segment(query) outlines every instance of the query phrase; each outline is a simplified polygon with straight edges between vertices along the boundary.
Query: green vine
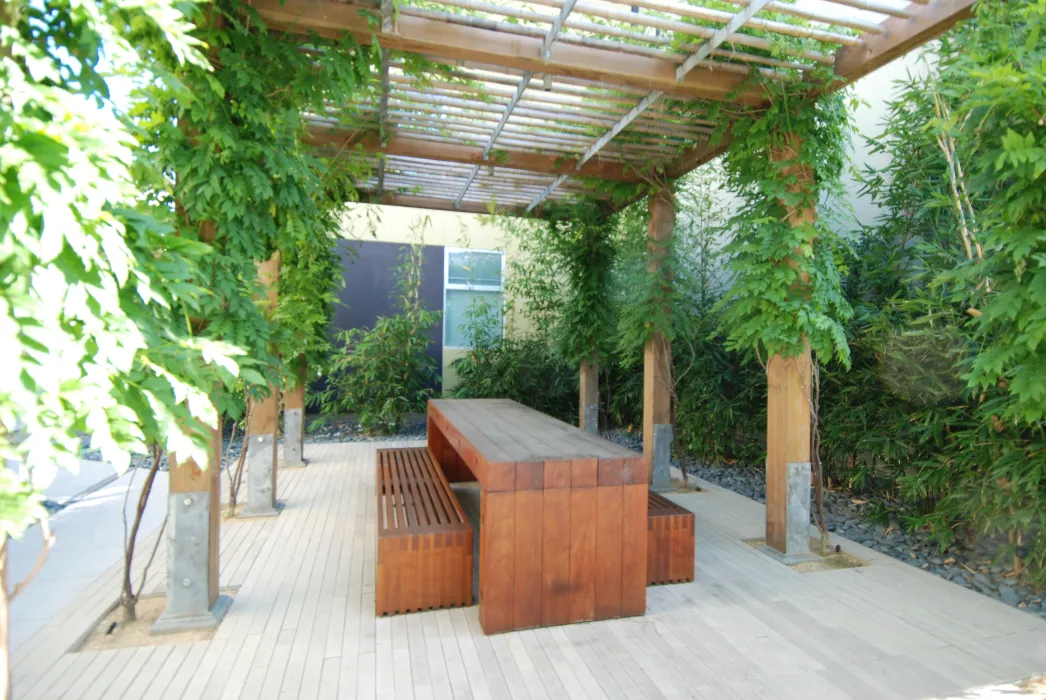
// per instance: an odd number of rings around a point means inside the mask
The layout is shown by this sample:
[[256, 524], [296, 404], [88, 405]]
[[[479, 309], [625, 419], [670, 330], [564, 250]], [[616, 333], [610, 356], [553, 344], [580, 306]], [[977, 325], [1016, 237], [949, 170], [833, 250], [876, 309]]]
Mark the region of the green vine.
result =
[[232, 383], [241, 349], [193, 335], [185, 319], [202, 313], [210, 298], [202, 279], [208, 246], [176, 235], [163, 202], [142, 198], [132, 165], [142, 153], [128, 124], [110, 101], [109, 79], [100, 68], [104, 59], [128, 75], [153, 74], [157, 91], [169, 86], [170, 72], [152, 70], [152, 51], [164, 53], [172, 70], [206, 72], [206, 61], [181, 9], [164, 0], [133, 2], [103, 0], [93, 3], [7, 2], [0, 6], [0, 231], [0, 329], [4, 338], [0, 376], [0, 459], [24, 463], [33, 485], [6, 468], [0, 481], [0, 538], [18, 534], [42, 515], [39, 490], [47, 486], [58, 468], [77, 469], [82, 433], [92, 434], [92, 445], [120, 471], [155, 443], [178, 457], [207, 462], [208, 427], [217, 423], [217, 414], [208, 396], [216, 384]]
[[734, 281], [721, 302], [722, 328], [729, 349], [755, 352], [763, 359], [775, 354], [794, 356], [802, 351], [806, 342], [823, 362], [833, 357], [846, 366], [850, 357], [843, 324], [853, 315], [841, 289], [843, 243], [829, 224], [830, 216], [804, 217], [832, 196], [842, 195], [841, 176], [845, 165], [851, 123], [846, 96], [834, 93], [812, 100], [806, 95], [822, 81], [815, 81], [767, 82], [768, 107], [748, 110], [731, 124], [731, 145], [723, 159], [727, 186], [741, 199], [740, 211], [727, 223], [734, 236], [726, 249]]
[[[179, 67], [169, 52], [159, 52], [176, 88], [152, 85], [144, 88], [149, 107], [139, 114], [139, 123], [153, 149], [155, 172], [164, 174], [151, 182], [159, 197], [176, 203], [179, 215], [174, 223], [183, 237], [208, 239], [214, 251], [206, 258], [203, 280], [213, 294], [206, 300], [197, 332], [250, 348], [258, 372], [244, 371], [250, 389], [284, 383], [284, 365], [270, 348], [288, 357], [325, 349], [324, 324], [338, 277], [329, 249], [340, 225], [333, 207], [353, 195], [350, 180], [366, 166], [354, 160], [355, 152], [339, 153], [336, 164], [326, 162], [306, 144], [307, 114], [326, 114], [349, 126], [354, 122], [353, 99], [375, 82], [377, 58], [373, 50], [361, 48], [350, 36], [337, 41], [310, 37], [303, 50], [300, 39], [269, 31], [253, 9], [235, 0], [223, 0], [196, 12], [197, 39], [210, 47], [212, 70], [198, 66]], [[277, 317], [286, 325], [283, 332], [258, 309], [254, 263], [267, 257], [281, 249], [288, 261], [281, 284], [288, 297]], [[236, 404], [223, 399], [223, 409], [236, 411]], [[306, 296], [305, 287], [317, 282], [311, 299]], [[343, 112], [331, 114], [330, 105], [345, 107]]]

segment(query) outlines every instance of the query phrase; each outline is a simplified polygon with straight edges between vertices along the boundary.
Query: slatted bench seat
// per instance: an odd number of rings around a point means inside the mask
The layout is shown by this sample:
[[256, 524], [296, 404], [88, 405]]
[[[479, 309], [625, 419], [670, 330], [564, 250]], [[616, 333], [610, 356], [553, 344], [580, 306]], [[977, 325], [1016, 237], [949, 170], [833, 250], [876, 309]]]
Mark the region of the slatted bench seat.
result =
[[426, 447], [383, 449], [377, 450], [377, 512], [376, 613], [380, 616], [441, 608], [472, 605], [473, 529], [438, 465]]
[[655, 585], [694, 581], [695, 559], [695, 516], [684, 508], [653, 491], [649, 491], [647, 524], [648, 528], [647, 557], [647, 585]]

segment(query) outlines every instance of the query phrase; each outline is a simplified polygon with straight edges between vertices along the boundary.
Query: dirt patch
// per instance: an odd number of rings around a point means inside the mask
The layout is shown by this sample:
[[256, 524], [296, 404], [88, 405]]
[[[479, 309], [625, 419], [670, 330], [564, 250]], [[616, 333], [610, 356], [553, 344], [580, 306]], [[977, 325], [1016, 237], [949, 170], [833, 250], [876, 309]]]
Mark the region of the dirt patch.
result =
[[703, 492], [703, 490], [698, 486], [694, 480], [689, 480], [686, 484], [680, 479], [672, 479], [672, 488], [666, 491], [661, 491], [658, 493], [679, 494]]
[[[92, 630], [76, 645], [69, 651], [96, 651], [125, 648], [206, 641], [213, 638], [217, 630], [217, 626], [207, 629], [199, 629], [167, 634], [151, 634], [150, 629], [164, 611], [166, 602], [164, 594], [140, 598], [136, 608], [137, 620], [125, 623], [123, 608], [117, 605], [111, 609], [97, 622]], [[235, 589], [222, 590], [221, 594], [230, 598], [235, 596]]]
[[236, 519], [242, 511], [246, 504], [241, 502], [237, 504], [231, 513], [228, 502], [222, 502], [220, 511], [222, 520]]
[[[868, 566], [867, 562], [843, 551], [831, 551], [822, 557], [819, 553], [820, 547], [820, 540], [810, 538], [810, 549], [814, 559], [809, 561], [805, 561], [789, 564], [788, 567], [799, 573], [813, 573], [861, 567]], [[744, 539], [746, 544], [756, 548], [760, 548], [765, 545], [765, 538]]]
[[816, 561], [804, 562], [795, 564], [789, 567], [800, 573], [811, 573], [867, 566], [867, 562], [845, 552], [830, 552], [828, 555], [821, 557]]

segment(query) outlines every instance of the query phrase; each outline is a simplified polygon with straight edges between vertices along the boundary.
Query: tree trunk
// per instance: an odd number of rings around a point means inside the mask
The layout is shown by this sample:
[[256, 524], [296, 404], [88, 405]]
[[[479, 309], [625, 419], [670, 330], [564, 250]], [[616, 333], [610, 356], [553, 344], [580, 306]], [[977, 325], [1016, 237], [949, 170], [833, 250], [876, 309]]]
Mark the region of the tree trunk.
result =
[[11, 694], [10, 654], [9, 643], [9, 606], [7, 560], [7, 533], [2, 533], [0, 543], [0, 700], [10, 700]]
[[162, 453], [158, 445], [153, 445], [153, 461], [140, 494], [135, 515], [125, 546], [123, 590], [121, 602], [124, 610], [124, 621], [129, 622], [136, 620], [136, 610], [137, 596], [133, 588], [132, 575], [132, 566], [137, 536], [148, 500], [157, 474]]

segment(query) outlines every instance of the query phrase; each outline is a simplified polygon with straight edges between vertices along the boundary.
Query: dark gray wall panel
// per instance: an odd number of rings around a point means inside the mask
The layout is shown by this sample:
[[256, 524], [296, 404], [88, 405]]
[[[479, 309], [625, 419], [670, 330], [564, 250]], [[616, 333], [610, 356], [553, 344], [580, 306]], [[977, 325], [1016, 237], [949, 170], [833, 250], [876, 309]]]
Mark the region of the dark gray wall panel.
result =
[[[340, 241], [338, 252], [345, 268], [345, 286], [339, 293], [341, 304], [335, 308], [335, 330], [372, 327], [378, 317], [393, 315], [397, 310], [397, 303], [393, 298], [396, 282], [396, 271], [401, 251], [408, 246], [403, 244], [374, 241]], [[443, 311], [444, 247], [425, 245], [423, 251], [422, 280], [420, 292], [422, 300], [428, 308]], [[438, 373], [442, 371], [442, 324], [438, 324], [431, 330], [428, 353], [435, 359]]]

